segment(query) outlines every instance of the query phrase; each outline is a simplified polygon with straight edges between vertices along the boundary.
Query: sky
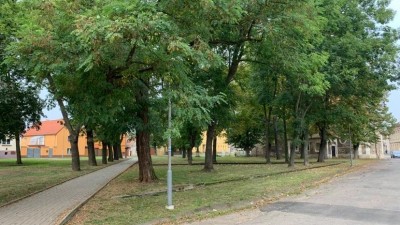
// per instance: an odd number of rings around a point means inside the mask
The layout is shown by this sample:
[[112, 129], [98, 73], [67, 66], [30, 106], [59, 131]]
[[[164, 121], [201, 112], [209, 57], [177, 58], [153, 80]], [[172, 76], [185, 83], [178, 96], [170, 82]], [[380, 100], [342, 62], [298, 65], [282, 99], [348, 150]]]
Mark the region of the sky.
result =
[[[388, 103], [387, 105], [389, 108], [389, 110], [397, 120], [399, 123], [400, 121], [400, 91], [398, 88], [397, 90], [391, 91], [391, 93], [389, 95]], [[396, 11], [396, 15], [394, 20], [391, 22], [391, 26], [397, 28], [399, 28], [400, 26], [400, 1], [398, 0], [392, 0], [390, 7]]]
[[[389, 107], [389, 110], [397, 120], [399, 123], [400, 121], [400, 90], [398, 87], [398, 89], [391, 91], [389, 95], [388, 100], [387, 106]], [[392, 0], [392, 1], [389, 7], [395, 10], [396, 11], [396, 15], [394, 19], [390, 24], [392, 27], [396, 28], [400, 28], [400, 0]], [[50, 110], [45, 109], [44, 113], [47, 118], [45, 119], [58, 119], [62, 118], [61, 113], [59, 107], [57, 107]], [[45, 97], [47, 92], [42, 90], [41, 95], [42, 99], [43, 98]]]

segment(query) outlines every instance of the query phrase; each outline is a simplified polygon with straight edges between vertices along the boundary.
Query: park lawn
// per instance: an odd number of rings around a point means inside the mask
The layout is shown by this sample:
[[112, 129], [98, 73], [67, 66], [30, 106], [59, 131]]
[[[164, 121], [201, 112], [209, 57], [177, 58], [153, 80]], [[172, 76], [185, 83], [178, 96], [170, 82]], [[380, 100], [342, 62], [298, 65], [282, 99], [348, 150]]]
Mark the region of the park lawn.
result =
[[105, 167], [105, 165], [101, 165], [101, 160], [97, 167], [92, 167], [88, 165], [87, 158], [81, 158], [81, 171], [72, 171], [71, 166], [71, 158], [57, 159], [34, 159], [22, 158], [23, 165], [16, 165], [16, 159], [0, 159], [0, 176], [1, 180], [0, 185], [0, 206], [7, 203], [46, 189], [60, 183], [68, 180], [94, 171]]
[[[164, 208], [167, 202], [166, 191], [166, 173], [167, 169], [166, 165], [155, 166], [156, 173], [160, 181], [148, 184], [137, 183], [138, 170], [137, 166], [132, 167], [109, 184], [85, 205], [81, 208], [68, 224], [72, 225], [85, 224], [132, 224], [155, 223], [180, 223], [219, 215], [273, 201], [281, 197], [300, 193], [306, 189], [313, 187], [336, 176], [361, 167], [376, 161], [370, 160], [357, 160], [354, 166], [350, 169], [348, 160], [341, 160], [329, 160], [325, 163], [313, 163], [308, 168], [316, 167], [313, 169], [308, 169], [298, 163], [295, 168], [288, 168], [286, 164], [275, 164], [271, 165], [261, 164], [222, 164], [214, 165], [215, 171], [210, 173], [202, 172], [203, 165], [173, 165], [173, 180], [174, 190], [180, 189], [173, 193], [173, 202], [175, 209], [171, 211]], [[164, 162], [166, 157], [155, 157], [153, 161], [155, 164]], [[257, 158], [240, 158], [242, 163], [257, 161]], [[233, 162], [235, 157], [225, 158], [221, 157], [220, 162]], [[174, 156], [173, 163], [180, 163], [182, 159]]]

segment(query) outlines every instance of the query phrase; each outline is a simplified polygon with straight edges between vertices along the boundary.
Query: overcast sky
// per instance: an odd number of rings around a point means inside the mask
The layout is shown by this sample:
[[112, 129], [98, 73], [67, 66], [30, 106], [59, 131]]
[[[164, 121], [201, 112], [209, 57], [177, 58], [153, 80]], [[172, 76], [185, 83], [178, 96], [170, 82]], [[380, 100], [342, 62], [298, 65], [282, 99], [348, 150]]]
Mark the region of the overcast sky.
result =
[[[388, 106], [390, 111], [400, 123], [400, 90], [398, 89], [393, 91], [392, 91], [389, 96]], [[391, 26], [392, 26], [396, 28], [400, 28], [400, 0], [392, 0], [392, 2], [390, 6], [390, 8], [394, 9], [397, 13], [395, 19], [391, 22]], [[47, 110], [44, 112], [47, 117], [47, 119], [58, 119], [62, 118], [60, 111], [58, 107], [55, 108], [49, 111]], [[44, 91], [41, 95], [42, 96], [46, 96], [45, 92]]]
[[[394, 115], [398, 122], [400, 122], [400, 90], [398, 89], [393, 91], [392, 91], [389, 96], [389, 100], [388, 105], [390, 112]], [[398, 0], [392, 0], [390, 7], [396, 11], [396, 16], [394, 20], [392, 21], [391, 25], [396, 28], [399, 28], [400, 26], [400, 1]]]

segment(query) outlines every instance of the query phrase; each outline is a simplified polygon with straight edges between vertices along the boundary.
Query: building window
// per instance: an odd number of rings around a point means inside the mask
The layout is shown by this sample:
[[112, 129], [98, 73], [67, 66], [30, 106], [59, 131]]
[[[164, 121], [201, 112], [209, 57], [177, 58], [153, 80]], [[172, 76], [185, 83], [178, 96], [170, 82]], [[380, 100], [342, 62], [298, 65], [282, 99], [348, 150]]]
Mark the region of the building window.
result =
[[2, 142], [1, 143], [4, 145], [10, 145], [10, 139], [4, 139], [0, 141]]
[[71, 155], [71, 148], [67, 148], [67, 155]]
[[34, 136], [32, 137], [31, 138], [29, 142], [29, 145], [44, 145], [44, 136]]

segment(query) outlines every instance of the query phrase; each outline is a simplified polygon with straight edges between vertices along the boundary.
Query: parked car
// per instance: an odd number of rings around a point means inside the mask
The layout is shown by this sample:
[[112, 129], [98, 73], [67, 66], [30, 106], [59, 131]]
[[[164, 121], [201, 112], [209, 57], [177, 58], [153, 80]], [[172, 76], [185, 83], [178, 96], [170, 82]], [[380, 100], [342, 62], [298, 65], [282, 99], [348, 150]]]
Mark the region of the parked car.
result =
[[400, 158], [400, 151], [392, 151], [391, 154], [391, 158]]

